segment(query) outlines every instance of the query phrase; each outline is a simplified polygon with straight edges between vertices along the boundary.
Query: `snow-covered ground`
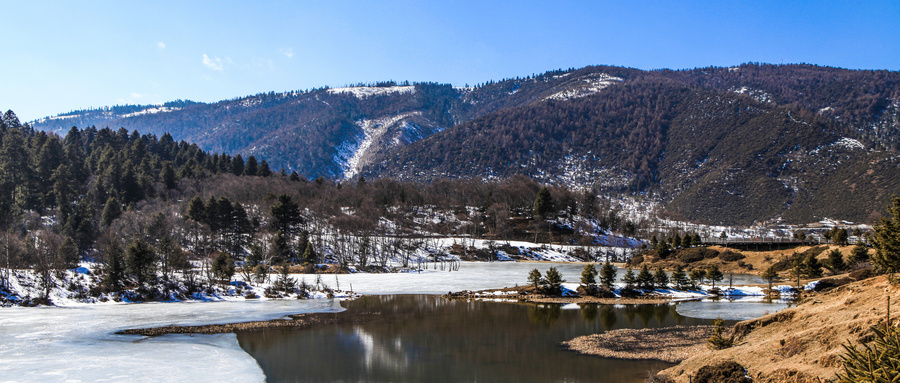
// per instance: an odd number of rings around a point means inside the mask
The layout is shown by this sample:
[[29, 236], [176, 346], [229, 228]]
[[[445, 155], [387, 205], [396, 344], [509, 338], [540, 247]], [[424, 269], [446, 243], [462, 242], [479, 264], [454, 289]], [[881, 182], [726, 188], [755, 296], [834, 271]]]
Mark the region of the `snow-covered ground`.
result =
[[180, 324], [190, 325], [280, 318], [289, 314], [309, 312], [332, 312], [342, 310], [336, 301], [322, 299], [268, 301], [94, 305], [75, 308], [44, 307], [40, 308], [3, 308], [0, 314], [0, 382], [66, 381], [129, 381], [136, 382], [181, 381], [260, 382], [265, 378], [255, 360], [240, 348], [234, 334], [192, 336], [182, 335], [169, 335], [153, 338], [145, 338], [112, 334], [120, 329]]

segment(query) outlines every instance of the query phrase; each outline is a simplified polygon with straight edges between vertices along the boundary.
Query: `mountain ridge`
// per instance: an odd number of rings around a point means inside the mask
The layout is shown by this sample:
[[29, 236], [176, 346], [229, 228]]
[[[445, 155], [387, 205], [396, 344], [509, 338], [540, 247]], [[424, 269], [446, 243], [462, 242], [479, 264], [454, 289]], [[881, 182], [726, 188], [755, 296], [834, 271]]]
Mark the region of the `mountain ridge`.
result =
[[[380, 83], [375, 85], [262, 94], [215, 103], [126, 108], [96, 120], [151, 134], [168, 132], [208, 150], [253, 155], [309, 178], [391, 177], [422, 182], [442, 178], [501, 178], [521, 174], [549, 183], [594, 188], [597, 192], [651, 194], [663, 202], [672, 215], [715, 223], [746, 223], [770, 220], [813, 221], [828, 216], [858, 221], [869, 219], [899, 186], [896, 154], [900, 132], [900, 73], [888, 71], [860, 71], [800, 64], [778, 65], [748, 63], [736, 67], [646, 71], [623, 67], [594, 66], [486, 83], [468, 89], [433, 83]], [[34, 122], [36, 129], [60, 129], [78, 116]], [[838, 142], [855, 144], [835, 147]]]

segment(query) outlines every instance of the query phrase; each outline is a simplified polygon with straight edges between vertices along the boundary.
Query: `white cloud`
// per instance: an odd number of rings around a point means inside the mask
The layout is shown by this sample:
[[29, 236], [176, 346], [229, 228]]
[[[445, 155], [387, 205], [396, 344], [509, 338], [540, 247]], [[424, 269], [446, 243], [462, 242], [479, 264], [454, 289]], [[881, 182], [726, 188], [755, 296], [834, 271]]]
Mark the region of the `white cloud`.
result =
[[135, 99], [138, 99], [143, 97], [144, 95], [139, 93], [133, 92], [131, 92], [131, 97]]
[[204, 52], [202, 59], [202, 63], [207, 67], [212, 70], [217, 71], [223, 71], [223, 62], [221, 58], [217, 57], [211, 58], [206, 54]]
[[164, 42], [161, 41], [157, 43], [157, 46], [159, 50], [162, 50], [166, 48], [166, 46]]
[[294, 52], [293, 52], [292, 48], [285, 48], [280, 50], [281, 53], [290, 59], [291, 58], [294, 56]]

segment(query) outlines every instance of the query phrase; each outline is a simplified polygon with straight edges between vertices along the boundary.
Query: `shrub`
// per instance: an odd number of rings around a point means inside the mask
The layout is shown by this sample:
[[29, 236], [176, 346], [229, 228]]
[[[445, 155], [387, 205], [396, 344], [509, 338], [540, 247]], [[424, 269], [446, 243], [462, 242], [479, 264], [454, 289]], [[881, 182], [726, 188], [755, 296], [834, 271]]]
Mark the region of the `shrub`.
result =
[[733, 262], [741, 260], [745, 258], [743, 254], [729, 250], [725, 250], [718, 255], [719, 259], [723, 261], [729, 262]]
[[843, 371], [837, 374], [839, 382], [890, 382], [900, 380], [900, 331], [895, 327], [883, 328], [873, 328], [875, 335], [875, 341], [873, 345], [864, 345], [862, 349], [850, 344], [844, 344], [845, 352], [841, 357], [843, 361]]
[[715, 365], [705, 366], [699, 369], [692, 381], [698, 383], [749, 383], [753, 381], [746, 375], [746, 369], [739, 364], [733, 361], [726, 361]]
[[676, 256], [679, 261], [686, 263], [692, 263], [701, 261], [705, 259], [709, 259], [717, 257], [720, 253], [718, 251], [703, 247], [697, 248], [691, 248], [679, 250], [678, 254]]
[[714, 334], [707, 341], [708, 347], [713, 350], [719, 350], [731, 347], [733, 344], [732, 340], [723, 336], [725, 329], [724, 320], [719, 316], [714, 322]]

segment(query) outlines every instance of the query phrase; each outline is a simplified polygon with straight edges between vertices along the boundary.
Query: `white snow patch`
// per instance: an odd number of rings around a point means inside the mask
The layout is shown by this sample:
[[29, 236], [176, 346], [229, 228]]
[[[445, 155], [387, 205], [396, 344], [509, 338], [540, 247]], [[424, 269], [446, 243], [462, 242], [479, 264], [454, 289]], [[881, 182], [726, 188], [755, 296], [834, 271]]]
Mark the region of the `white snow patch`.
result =
[[865, 149], [865, 145], [859, 141], [851, 138], [844, 137], [832, 144], [834, 146], [843, 147], [849, 149]]
[[589, 96], [598, 92], [613, 84], [624, 81], [622, 78], [613, 76], [603, 73], [593, 74], [583, 79], [581, 83], [577, 83], [573, 88], [558, 92], [552, 95], [545, 97], [544, 100], [567, 100]]
[[137, 112], [126, 114], [119, 116], [122, 118], [127, 118], [141, 115], [150, 114], [164, 113], [169, 112], [180, 110], [182, 108], [174, 107], [156, 107], [154, 108], [150, 108], [142, 110]]
[[398, 93], [402, 94], [415, 92], [415, 86], [391, 86], [389, 87], [353, 87], [331, 88], [327, 91], [332, 94], [349, 93], [358, 98], [363, 98], [373, 96], [379, 96], [394, 93]]
[[356, 123], [363, 132], [363, 139], [356, 145], [348, 145], [342, 144], [345, 156], [349, 154], [345, 162], [339, 162], [344, 172], [344, 178], [349, 179], [357, 175], [361, 169], [363, 164], [362, 160], [372, 147], [372, 145], [383, 137], [390, 127], [395, 125], [402, 120], [416, 115], [420, 115], [421, 111], [416, 111], [370, 120], [361, 120]]

